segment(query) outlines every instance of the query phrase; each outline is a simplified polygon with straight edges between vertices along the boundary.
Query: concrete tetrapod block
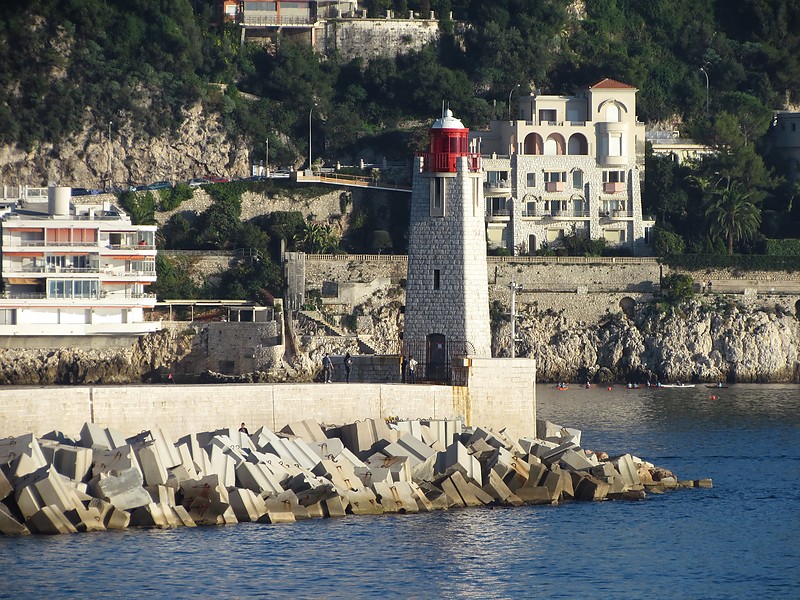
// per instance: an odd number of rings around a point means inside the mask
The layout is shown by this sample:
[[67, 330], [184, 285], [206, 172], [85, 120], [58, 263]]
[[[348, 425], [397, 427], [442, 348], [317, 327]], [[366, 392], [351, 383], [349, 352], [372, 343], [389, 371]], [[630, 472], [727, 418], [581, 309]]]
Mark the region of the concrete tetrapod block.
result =
[[333, 484], [325, 479], [314, 476], [310, 474], [304, 473], [291, 478], [287, 484], [286, 489], [294, 492], [297, 497], [300, 504], [307, 507], [338, 495]]
[[229, 508], [229, 501], [227, 489], [221, 483], [220, 479], [215, 473], [195, 481], [189, 481], [181, 483], [181, 490], [183, 494], [183, 505], [197, 525], [208, 525], [217, 524], [218, 520]]
[[230, 504], [239, 522], [258, 522], [265, 518], [267, 514], [267, 508], [263, 498], [250, 490], [246, 489], [235, 488], [229, 491], [229, 498]]
[[421, 440], [409, 434], [405, 434], [396, 442], [390, 444], [380, 451], [389, 457], [404, 456], [408, 458], [407, 463], [411, 469], [424, 462], [437, 453], [429, 447]]
[[373, 485], [373, 490], [384, 511], [388, 513], [417, 513], [419, 510], [413, 491], [408, 482], [402, 482], [384, 483], [380, 482]]
[[[285, 492], [278, 496], [266, 498], [264, 500], [267, 511], [266, 515], [262, 518], [262, 522], [266, 522], [274, 524], [283, 523], [294, 523], [297, 519], [293, 510], [293, 505], [289, 497]], [[293, 496], [293, 492], [288, 493]]]
[[616, 468], [625, 483], [629, 487], [633, 487], [641, 485], [641, 481], [633, 457], [629, 454], [625, 454], [610, 460], [611, 464]]
[[88, 479], [93, 460], [93, 451], [87, 448], [67, 446], [58, 444], [50, 450], [53, 452], [51, 462], [58, 472], [62, 475], [76, 481], [83, 481]]
[[425, 481], [418, 484], [421, 491], [434, 510], [447, 510], [454, 507], [464, 506], [459, 497], [457, 501], [452, 498], [440, 487], [432, 482]]
[[102, 516], [98, 509], [93, 507], [84, 508], [82, 505], [81, 507], [73, 509], [64, 513], [67, 518], [79, 532], [105, 531], [106, 529]]
[[557, 464], [563, 454], [570, 450], [580, 450], [577, 445], [570, 441], [559, 445], [541, 456], [542, 462], [548, 465]]
[[166, 484], [168, 477], [167, 469], [162, 460], [161, 454], [156, 446], [155, 442], [151, 441], [139, 445], [136, 449], [137, 456], [143, 476], [144, 484], [149, 486], [162, 485]]
[[135, 447], [146, 444], [153, 443], [166, 470], [182, 464], [182, 458], [175, 444], [171, 443], [160, 427], [155, 427], [134, 436], [130, 437], [126, 439], [126, 443]]
[[158, 485], [156, 486], [148, 486], [145, 488], [150, 495], [154, 503], [163, 504], [173, 507], [176, 506], [175, 493], [175, 489], [165, 485]]
[[143, 479], [138, 469], [130, 468], [119, 471], [111, 471], [107, 474], [101, 472], [90, 481], [90, 488], [94, 496], [106, 500], [121, 510], [128, 510], [149, 504], [152, 500], [149, 494], [143, 487]]
[[376, 453], [368, 458], [364, 463], [371, 468], [381, 468], [388, 469], [392, 476], [392, 481], [411, 481], [411, 473], [408, 462], [409, 458], [406, 456], [394, 456], [388, 457], [380, 453]]
[[326, 518], [341, 517], [345, 517], [348, 505], [347, 501], [340, 496], [337, 495], [322, 502], [321, 505], [323, 510], [323, 514]]
[[108, 529], [124, 530], [128, 527], [130, 520], [130, 515], [127, 511], [116, 509], [110, 502], [96, 498], [89, 502], [87, 508], [94, 508], [100, 513], [104, 526]]
[[368, 419], [344, 425], [340, 428], [341, 438], [345, 446], [355, 454], [360, 455], [370, 452], [375, 444], [380, 441], [384, 441], [386, 445], [398, 439], [398, 432], [391, 430], [383, 420]]
[[176, 445], [180, 453], [185, 465], [187, 452], [191, 459], [192, 463], [198, 475], [203, 476], [210, 474], [210, 458], [208, 453], [200, 442], [197, 434], [190, 434], [179, 439]]
[[536, 437], [540, 439], [560, 437], [560, 432], [564, 427], [545, 419], [536, 419]]
[[572, 472], [571, 474], [574, 490], [574, 496], [576, 500], [593, 501], [604, 500], [608, 494], [609, 488], [608, 484], [595, 477], [585, 472]]
[[316, 420], [310, 419], [289, 423], [281, 431], [281, 433], [286, 433], [300, 438], [304, 441], [310, 444], [325, 442], [327, 438], [320, 425]]
[[338, 457], [345, 448], [343, 442], [337, 438], [330, 438], [323, 441], [310, 443], [309, 446], [317, 455], [320, 459], [330, 459]]
[[155, 528], [165, 529], [178, 527], [178, 523], [169, 506], [156, 503], [150, 503], [132, 511], [130, 524], [132, 527]]
[[398, 420], [392, 427], [402, 434], [409, 434], [422, 440], [422, 429], [423, 425], [420, 420]]
[[68, 485], [63, 477], [57, 473], [51, 465], [40, 469], [20, 479], [15, 482], [15, 499], [18, 507], [26, 520], [44, 507], [49, 505], [63, 513], [82, 506], [75, 489]]
[[445, 474], [453, 469], [457, 470], [468, 479], [479, 486], [483, 485], [481, 466], [477, 459], [470, 455], [466, 447], [458, 441], [449, 446], [445, 452], [437, 454], [436, 471], [437, 474]]
[[4, 472], [0, 469], [0, 500], [2, 500], [9, 496], [13, 491], [13, 487], [6, 476]]
[[171, 508], [173, 515], [180, 525], [187, 527], [198, 527], [194, 521], [186, 510], [182, 505], [172, 506]]
[[23, 477], [32, 473], [49, 464], [44, 455], [37, 439], [31, 433], [22, 436], [0, 439], [0, 464], [9, 466], [6, 473], [12, 480], [19, 477]]
[[81, 430], [80, 435], [79, 445], [90, 449], [111, 450], [126, 445], [125, 437], [117, 430], [86, 422]]
[[275, 495], [285, 490], [284, 489], [281, 481], [286, 479], [286, 475], [278, 476], [269, 465], [262, 463], [251, 463], [247, 462], [240, 465], [236, 468], [236, 478], [238, 486], [264, 496]]
[[558, 465], [567, 470], [573, 471], [590, 470], [595, 466], [586, 456], [582, 451], [578, 452], [574, 450], [568, 450], [559, 456]]
[[355, 488], [339, 491], [343, 498], [349, 503], [348, 512], [356, 515], [375, 514], [381, 514], [384, 512], [382, 507], [371, 488]]
[[459, 420], [440, 420], [429, 420], [427, 424], [430, 430], [438, 441], [446, 447], [450, 446], [463, 431], [463, 422]]
[[[315, 467], [312, 473], [318, 477], [322, 477], [328, 480], [339, 490], [358, 488], [364, 487], [363, 480], [359, 478], [353, 466], [347, 461], [323, 459]], [[364, 470], [368, 467], [360, 467]]]
[[0, 503], [0, 534], [7, 535], [29, 535], [30, 531], [27, 526], [16, 519], [5, 504]]
[[361, 467], [356, 467], [354, 472], [359, 479], [363, 487], [369, 487], [378, 482], [383, 482], [390, 483], [394, 481], [393, 475], [390, 469], [383, 467], [378, 467], [365, 466]]
[[539, 485], [542, 479], [548, 471], [547, 467], [546, 467], [537, 456], [530, 455], [527, 462], [529, 475], [524, 485], [530, 485], [535, 486]]
[[273, 440], [279, 439], [278, 435], [266, 427], [260, 427], [255, 433], [251, 435], [251, 439], [258, 450], [263, 450]]
[[77, 533], [77, 530], [58, 507], [50, 506], [44, 506], [26, 520], [27, 525], [33, 533], [52, 535], [67, 533]]
[[415, 500], [417, 504], [419, 512], [432, 512], [434, 509], [433, 503], [428, 499], [421, 487], [421, 486], [414, 482], [408, 484], [411, 489]]
[[143, 479], [143, 475], [133, 447], [128, 445], [123, 445], [113, 450], [99, 449], [93, 450], [92, 474], [95, 478], [99, 473], [107, 474], [111, 474], [131, 469], [135, 469]]
[[490, 495], [492, 498], [502, 504], [517, 506], [524, 504], [522, 500], [512, 492], [510, 488], [504, 483], [502, 479], [494, 470], [489, 470], [487, 483], [483, 487], [483, 491]]
[[318, 455], [306, 442], [301, 439], [290, 440], [282, 438], [279, 438], [269, 443], [263, 450], [266, 454], [270, 452], [278, 456], [284, 461], [295, 464], [305, 469], [312, 470], [320, 460]]
[[446, 445], [440, 441], [429, 426], [424, 424], [420, 426], [420, 435], [414, 436], [419, 438], [432, 449], [437, 452], [442, 452], [446, 450]]

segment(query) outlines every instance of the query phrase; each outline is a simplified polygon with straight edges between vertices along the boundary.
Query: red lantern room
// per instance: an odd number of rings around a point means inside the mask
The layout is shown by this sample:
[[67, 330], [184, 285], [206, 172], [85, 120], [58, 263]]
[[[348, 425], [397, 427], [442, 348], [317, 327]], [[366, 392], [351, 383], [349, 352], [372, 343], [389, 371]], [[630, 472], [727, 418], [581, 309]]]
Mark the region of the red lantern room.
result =
[[446, 172], [455, 173], [457, 169], [457, 158], [462, 157], [468, 157], [469, 171], [478, 171], [480, 167], [480, 154], [468, 152], [468, 129], [464, 127], [460, 120], [454, 117], [452, 112], [448, 109], [443, 112], [443, 116], [435, 121], [429, 132], [430, 140], [429, 151], [424, 154], [425, 171], [434, 172]]

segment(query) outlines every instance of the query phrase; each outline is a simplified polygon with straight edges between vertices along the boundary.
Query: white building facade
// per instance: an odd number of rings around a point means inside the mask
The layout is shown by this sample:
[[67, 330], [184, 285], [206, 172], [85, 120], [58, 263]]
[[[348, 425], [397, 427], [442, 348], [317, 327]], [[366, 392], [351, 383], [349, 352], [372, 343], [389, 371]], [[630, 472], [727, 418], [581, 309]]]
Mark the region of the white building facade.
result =
[[90, 201], [85, 204], [73, 204], [69, 188], [47, 188], [47, 203], [22, 202], [2, 218], [2, 270], [3, 292], [0, 298], [0, 336], [18, 337], [39, 336], [86, 336], [90, 335], [123, 336], [140, 335], [161, 329], [161, 321], [145, 321], [145, 310], [155, 307], [156, 297], [147, 291], [147, 286], [156, 281], [155, 225], [133, 225], [127, 215], [108, 201]]
[[645, 146], [645, 127], [636, 117], [635, 87], [608, 78], [579, 90], [574, 96], [532, 95], [518, 99], [518, 112], [514, 120], [491, 122], [489, 131], [473, 131], [470, 135], [472, 147], [482, 154], [486, 179], [485, 187], [487, 236], [490, 246], [506, 248], [515, 254], [531, 254], [544, 247], [557, 248], [566, 235], [575, 234], [593, 239], [604, 238], [609, 245], [629, 248], [635, 254], [649, 254], [649, 228], [655, 223], [642, 215], [641, 200]]

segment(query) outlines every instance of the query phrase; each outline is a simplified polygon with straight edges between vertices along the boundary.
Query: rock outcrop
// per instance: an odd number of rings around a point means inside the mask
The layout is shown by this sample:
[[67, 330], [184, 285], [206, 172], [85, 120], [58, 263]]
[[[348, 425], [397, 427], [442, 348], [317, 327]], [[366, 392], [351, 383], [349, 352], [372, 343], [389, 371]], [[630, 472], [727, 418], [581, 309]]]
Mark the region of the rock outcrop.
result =
[[[641, 381], [657, 379], [661, 381], [717, 381], [767, 383], [800, 382], [800, 320], [779, 307], [770, 310], [742, 305], [719, 299], [714, 306], [695, 301], [676, 309], [661, 309], [656, 305], [643, 305], [630, 319], [618, 313], [597, 324], [574, 324], [552, 311], [540, 312], [533, 309], [518, 316], [518, 355], [535, 356], [538, 360], [538, 377], [540, 381], [582, 381], [587, 378], [603, 381]], [[509, 355], [511, 324], [504, 322], [494, 328], [493, 352], [497, 356]]]
[[[249, 175], [249, 159], [247, 146], [229, 138], [218, 115], [205, 113], [200, 104], [184, 110], [184, 119], [175, 135], [166, 132], [158, 137], [149, 137], [135, 130], [131, 123], [112, 124], [111, 141], [111, 184], [116, 185], [149, 183], [157, 180], [186, 181], [195, 177], [209, 175], [230, 177]], [[43, 144], [28, 152], [16, 147], [0, 146], [0, 181], [7, 185], [46, 185], [51, 182], [72, 187], [100, 188], [106, 185], [109, 162], [109, 145], [107, 124], [85, 125], [83, 130], [57, 145]]]

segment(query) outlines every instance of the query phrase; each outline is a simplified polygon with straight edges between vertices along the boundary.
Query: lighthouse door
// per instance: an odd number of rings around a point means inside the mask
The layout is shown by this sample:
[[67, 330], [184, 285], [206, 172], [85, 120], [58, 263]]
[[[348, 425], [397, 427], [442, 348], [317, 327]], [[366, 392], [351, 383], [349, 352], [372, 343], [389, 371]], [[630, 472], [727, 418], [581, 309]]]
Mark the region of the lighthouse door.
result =
[[429, 334], [426, 338], [426, 354], [427, 360], [425, 377], [430, 381], [444, 382], [448, 380], [448, 358], [446, 348], [446, 337], [442, 334]]

